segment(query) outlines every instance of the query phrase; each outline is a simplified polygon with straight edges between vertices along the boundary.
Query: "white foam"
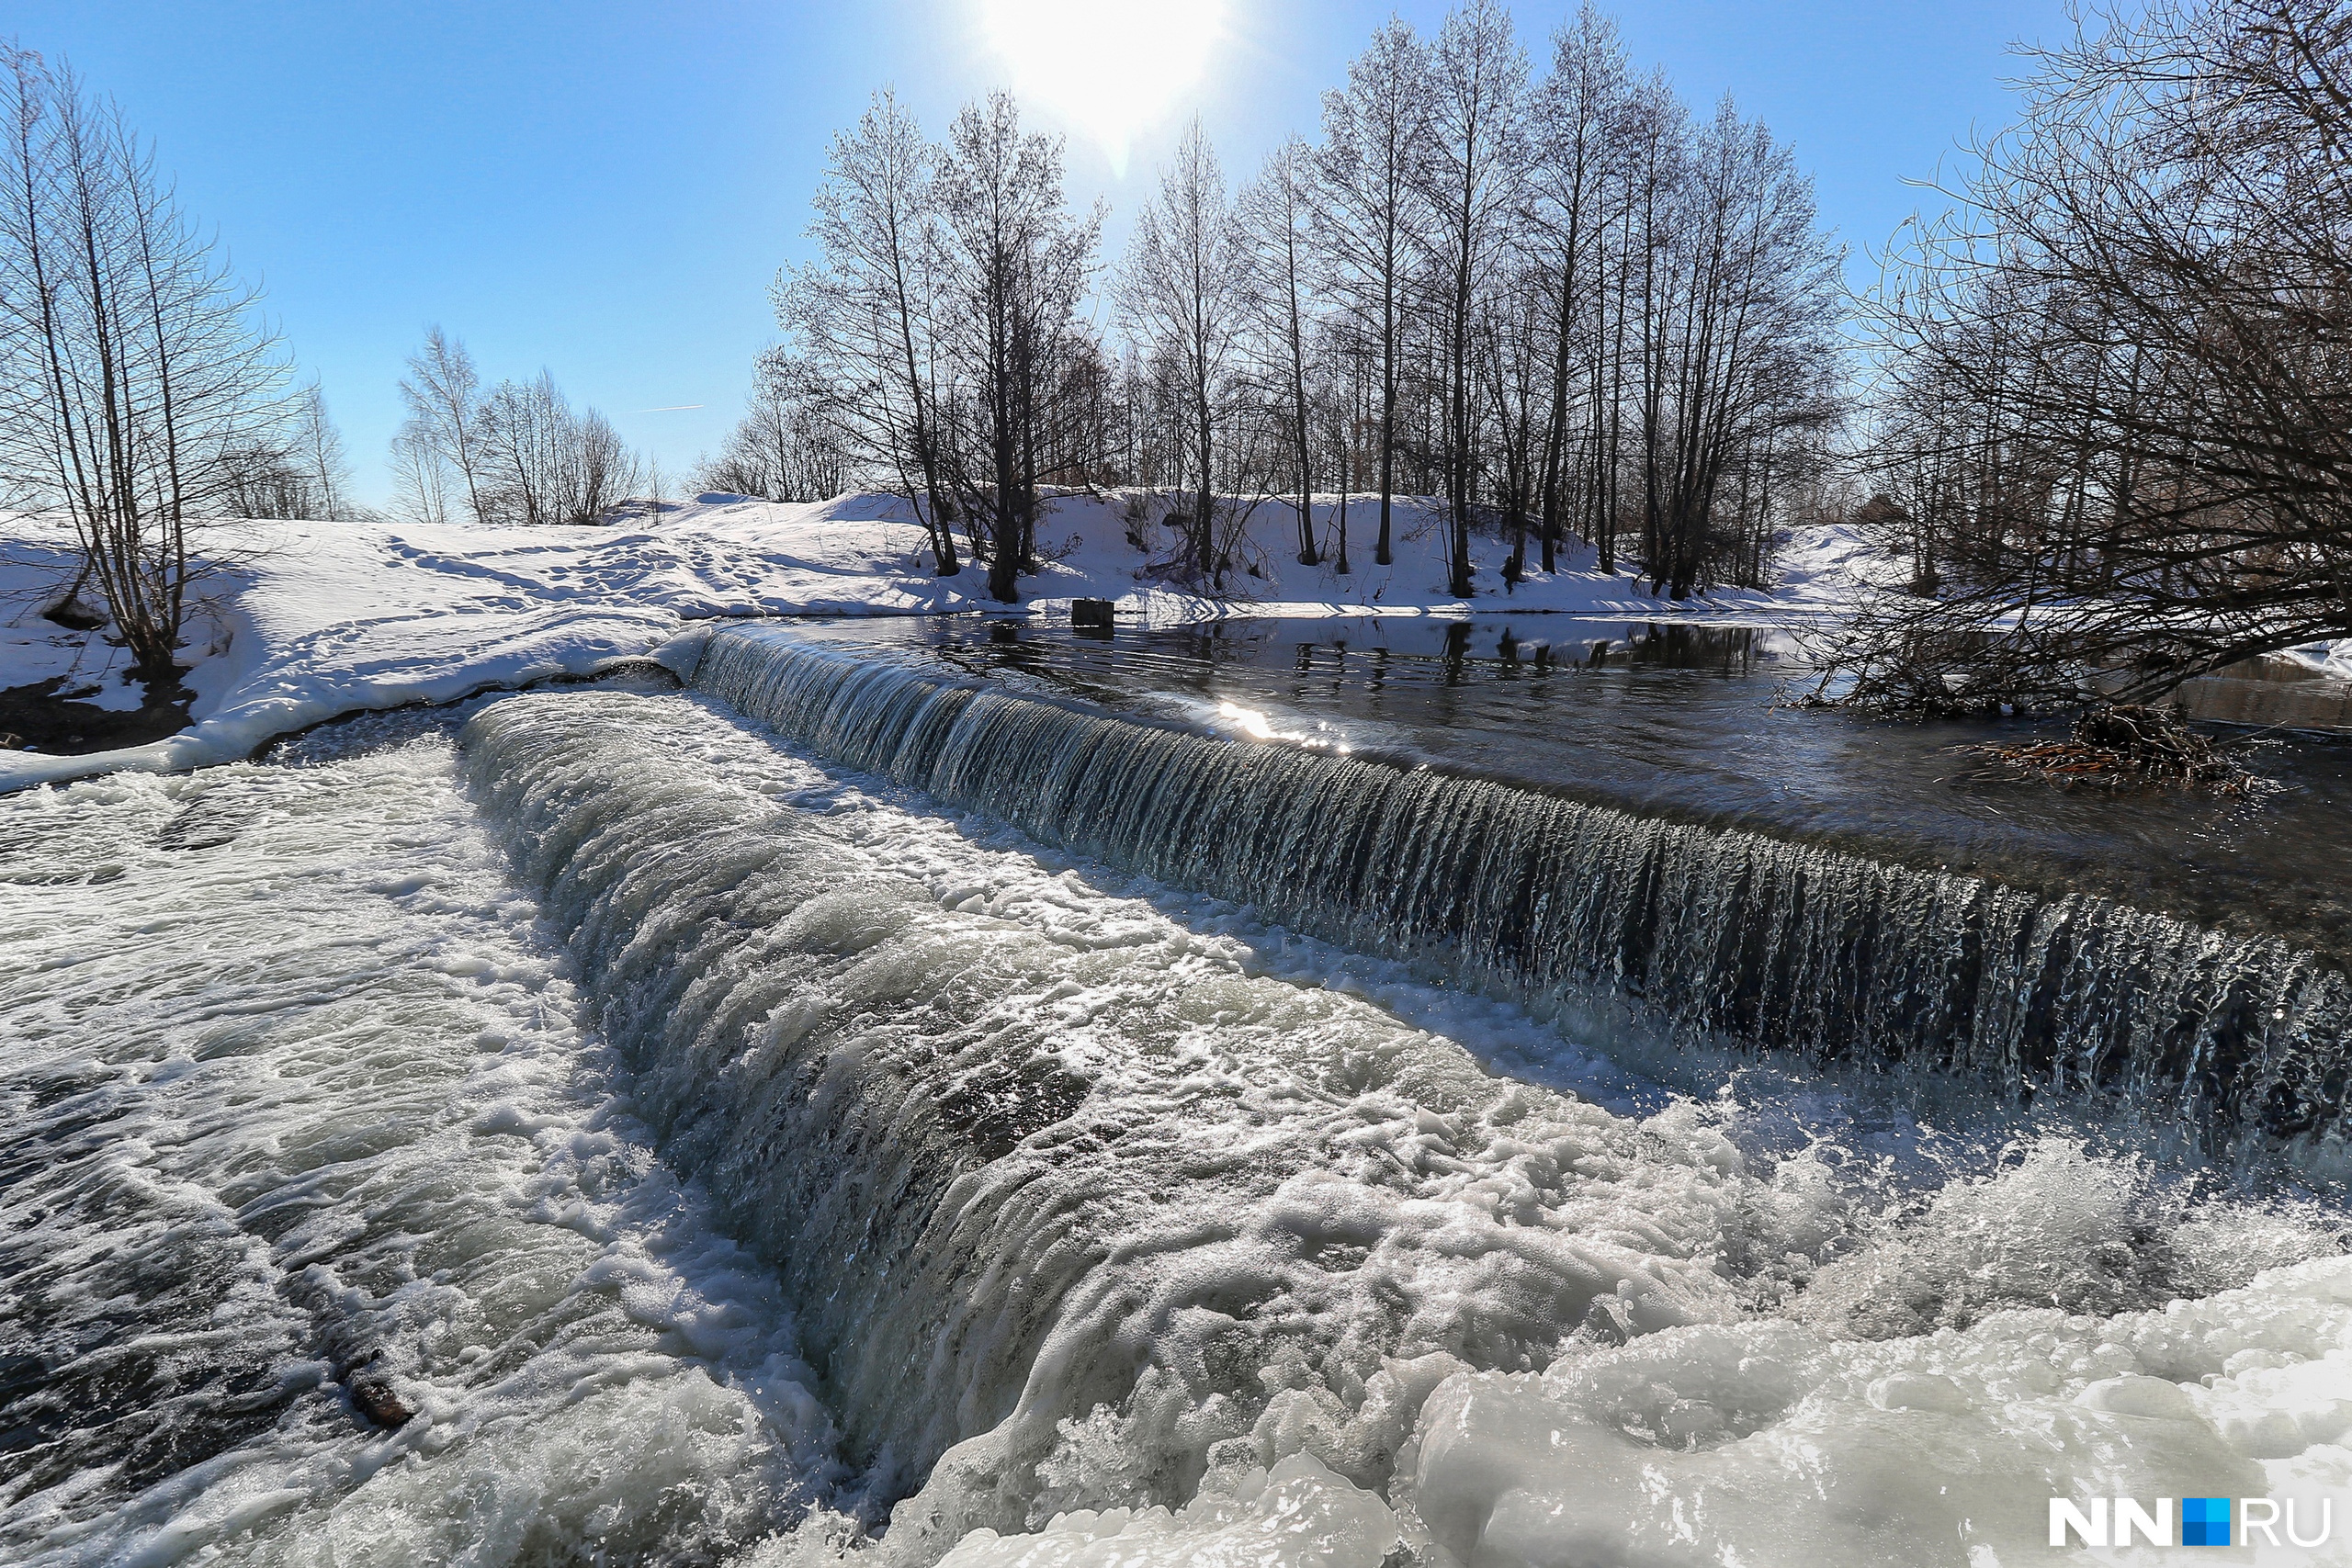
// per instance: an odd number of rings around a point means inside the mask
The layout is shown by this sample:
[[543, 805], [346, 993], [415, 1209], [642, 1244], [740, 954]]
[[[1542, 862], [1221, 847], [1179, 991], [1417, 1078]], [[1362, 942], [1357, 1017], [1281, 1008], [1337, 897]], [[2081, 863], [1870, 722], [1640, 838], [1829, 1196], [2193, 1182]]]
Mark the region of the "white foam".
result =
[[1225, 1488], [1207, 1488], [1183, 1507], [1082, 1511], [1058, 1516], [1037, 1534], [1002, 1539], [988, 1529], [973, 1531], [942, 1561], [943, 1568], [1378, 1568], [1398, 1540], [1396, 1518], [1379, 1498], [1350, 1484], [1308, 1455], [1300, 1452], [1278, 1462], [1271, 1471], [1253, 1471]]
[[[1771, 1321], [1667, 1330], [1616, 1348], [1564, 1357], [1541, 1376], [1461, 1375], [1422, 1409], [1413, 1451], [1393, 1492], [1411, 1538], [1463, 1562], [1589, 1568], [1664, 1562], [1735, 1562], [1763, 1567], [1944, 1561], [2011, 1564], [2083, 1561], [2080, 1551], [2046, 1547], [2049, 1497], [2299, 1496], [2306, 1521], [2352, 1477], [2352, 1261], [2331, 1258], [2263, 1274], [2252, 1284], [2206, 1299], [2103, 1318], [2048, 1309], [2001, 1311], [1970, 1328], [1873, 1343], [1832, 1339], [1801, 1325]], [[2352, 1562], [2352, 1543], [2339, 1535], [2326, 1551], [2261, 1555], [2256, 1561]]]
[[[580, 1030], [571, 984], [454, 788], [448, 739], [435, 733], [401, 747], [300, 768], [235, 765], [175, 779], [128, 774], [0, 801], [0, 1059], [14, 1093], [0, 1102], [9, 1171], [5, 1244], [12, 1352], [40, 1358], [41, 1380], [9, 1412], [41, 1436], [10, 1456], [0, 1495], [0, 1556], [26, 1563], [518, 1562], [597, 1550], [653, 1555], [723, 1551], [797, 1515], [829, 1473], [831, 1424], [810, 1396], [775, 1280], [709, 1224], [707, 1201], [652, 1160], [603, 1046]], [[372, 1375], [414, 1413], [396, 1432], [361, 1420], [343, 1390]]]

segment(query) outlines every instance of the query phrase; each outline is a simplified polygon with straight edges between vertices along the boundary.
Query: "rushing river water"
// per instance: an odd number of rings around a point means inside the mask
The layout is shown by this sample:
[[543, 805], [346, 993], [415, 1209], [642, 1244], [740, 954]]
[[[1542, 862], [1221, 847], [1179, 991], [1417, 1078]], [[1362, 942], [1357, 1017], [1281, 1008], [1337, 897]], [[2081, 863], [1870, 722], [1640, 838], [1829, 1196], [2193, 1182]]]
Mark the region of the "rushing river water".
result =
[[[1634, 834], [1650, 890], [1610, 906], [1617, 930], [1674, 906], [1657, 868], [1682, 855], [1698, 893], [1725, 829], [1542, 815], [1618, 809], [1496, 784], [1473, 818], [1430, 816], [1412, 771], [1137, 724], [787, 633], [721, 631], [678, 690], [583, 688], [333, 727], [254, 762], [175, 778], [124, 775], [0, 799], [1, 1559], [31, 1562], [876, 1562], [2008, 1563], [2041, 1562], [2049, 1495], [2336, 1496], [2352, 1478], [2352, 1301], [2324, 1083], [2345, 1043], [2327, 976], [2273, 933], [2199, 936], [2168, 914], [2030, 919], [2032, 910], [1743, 845], [1747, 897], [1833, 883], [1859, 899], [1943, 898], [1928, 924], [1881, 923], [1872, 976], [1921, 993], [1905, 953], [1999, 918], [2074, 955], [2043, 1015], [2136, 1007], [2143, 1038], [2226, 1043], [2234, 1077], [2118, 1038], [2086, 1057], [2191, 1113], [2226, 1112], [2284, 1160], [2225, 1179], [2189, 1139], [2142, 1156], [2098, 1096], [2017, 1098], [1989, 1061], [1902, 1060], [1903, 1009], [1800, 1012], [1751, 1006], [1815, 933], [1696, 969], [1662, 951], [1704, 928], [1668, 928], [1635, 997], [1589, 967], [1599, 930], [1480, 884], [1513, 822], [1556, 838], [1555, 869]], [[1410, 807], [1421, 827], [1340, 872], [1276, 845], [1215, 843], [1206, 803], [1273, 759], [1338, 833]], [[2292, 1031], [2222, 1001], [2233, 984], [2299, 1012]], [[1454, 871], [1406, 852], [1489, 833]], [[1937, 1039], [1992, 1038], [1972, 1001]], [[1452, 942], [1423, 891], [1463, 898]], [[2203, 976], [2152, 1003], [2168, 963]], [[1801, 1036], [1742, 1043], [1741, 1019]]]
[[[1539, 617], [1442, 621], [1415, 617], [1227, 621], [1193, 628], [1120, 627], [1114, 635], [964, 617], [836, 623], [803, 633], [864, 649], [922, 649], [970, 669], [1111, 706], [1157, 713], [1237, 735], [1266, 735], [1445, 766], [1654, 815], [1849, 848], [1917, 869], [1966, 871], [2038, 888], [2093, 891], [2225, 929], [2280, 934], [2352, 963], [2352, 696], [2344, 682], [2207, 680], [2188, 690], [2193, 709], [2219, 718], [2337, 725], [2335, 736], [2239, 726], [2222, 733], [2254, 744], [2248, 760], [2271, 785], [2256, 805], [2168, 791], [2120, 795], [1975, 777], [1987, 770], [1956, 747], [2064, 732], [2064, 723], [1890, 723], [1775, 700], [1810, 688], [1803, 642], [1777, 629]], [[2322, 696], [2261, 705], [2245, 699], [2245, 689]]]
[[[1024, 691], [957, 678], [957, 664], [874, 656], [853, 632], [850, 647], [752, 627], [713, 636], [696, 682], [836, 757], [1127, 868], [1240, 901], [1285, 924], [1359, 948], [1426, 960], [1453, 978], [1580, 1013], [1603, 1001], [1636, 1014], [1635, 1036], [1733, 1040], [1839, 1064], [1954, 1068], [2023, 1098], [2050, 1093], [2105, 1095], [2165, 1135], [2216, 1146], [2296, 1144], [2322, 1168], [2338, 1157], [2348, 1108], [2341, 1044], [2352, 1026], [2352, 984], [2337, 963], [2257, 922], [2241, 937], [2138, 901], [2086, 895], [2064, 881], [2064, 862], [2043, 857], [2023, 876], [1996, 878], [1878, 852], [1883, 832], [1790, 834], [1767, 808], [1694, 818], [1598, 789], [1611, 730], [1571, 714], [1554, 726], [1519, 704], [1516, 725], [1406, 689], [1420, 739], [1548, 760], [1579, 795], [1426, 767], [1426, 751], [1361, 761], [1362, 728], [1317, 723], [1311, 745], [1237, 743], [1060, 701], [1068, 665], [1039, 660], [1023, 667], [1054, 677]], [[1782, 780], [1834, 795], [1859, 770], [1828, 770], [1793, 743], [1744, 774], [1744, 793], [1777, 807]], [[1710, 730], [1728, 728], [1742, 701], [1707, 693], [1649, 705], [1701, 716], [1684, 739], [1702, 771], [1728, 773]], [[2322, 882], [2335, 863], [2321, 840], [2293, 863]], [[1249, 735], [1274, 728], [1267, 714], [1218, 699]], [[2142, 812], [2178, 833], [2178, 811]], [[1733, 755], [1774, 750], [1741, 736]], [[1881, 761], [1877, 780], [1908, 777]]]

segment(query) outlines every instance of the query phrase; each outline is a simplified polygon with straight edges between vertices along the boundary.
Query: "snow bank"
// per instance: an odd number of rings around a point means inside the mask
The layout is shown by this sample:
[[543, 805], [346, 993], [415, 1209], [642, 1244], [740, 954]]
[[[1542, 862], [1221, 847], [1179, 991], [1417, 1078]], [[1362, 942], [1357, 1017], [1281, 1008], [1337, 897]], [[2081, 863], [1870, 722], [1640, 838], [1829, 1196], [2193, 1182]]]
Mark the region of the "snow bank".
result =
[[[482, 530], [384, 524], [301, 523], [237, 525], [207, 532], [205, 547], [233, 562], [204, 581], [186, 649], [195, 699], [190, 728], [155, 744], [81, 757], [18, 755], [0, 760], [0, 790], [123, 768], [173, 771], [237, 759], [273, 737], [353, 711], [452, 699], [472, 691], [584, 672], [650, 651], [687, 619], [722, 615], [826, 612], [917, 612], [958, 607], [953, 588], [925, 577], [855, 497], [823, 507], [688, 508], [652, 529]], [[15, 685], [79, 668], [113, 671], [122, 657], [98, 636], [78, 639], [37, 618], [40, 598], [69, 567], [63, 531], [33, 519], [12, 519], [0, 586], [13, 617], [0, 650], [0, 684]]]
[[1031, 592], [1047, 602], [1081, 593], [1123, 601], [1122, 609], [1164, 624], [1246, 615], [1459, 615], [1500, 609], [1612, 617], [1756, 620], [1834, 610], [1851, 599], [1865, 547], [1851, 528], [1801, 529], [1785, 542], [1781, 585], [1772, 592], [1725, 589], [1678, 604], [1653, 593], [1627, 564], [1603, 573], [1593, 547], [1571, 540], [1561, 549], [1557, 572], [1536, 571], [1537, 545], [1530, 538], [1528, 575], [1507, 586], [1499, 574], [1510, 546], [1502, 537], [1474, 534], [1471, 543], [1473, 594], [1465, 599], [1447, 592], [1442, 502], [1398, 497], [1394, 505], [1391, 565], [1374, 561], [1378, 498], [1360, 495], [1347, 499], [1350, 571], [1342, 575], [1332, 563], [1339, 520], [1339, 497], [1320, 496], [1312, 510], [1324, 560], [1311, 567], [1298, 563], [1295, 512], [1279, 500], [1258, 505], [1232, 552], [1230, 568], [1213, 594], [1179, 580], [1177, 535], [1163, 522], [1164, 502], [1143, 507], [1141, 519], [1129, 515], [1142, 493], [1129, 491], [1103, 498], [1067, 497], [1056, 502], [1053, 529], [1041, 532], [1040, 554], [1052, 558]]
[[[195, 699], [188, 730], [151, 745], [78, 757], [18, 754], [0, 759], [0, 791], [125, 768], [172, 772], [236, 759], [274, 737], [354, 711], [435, 702], [560, 675], [578, 675], [650, 652], [689, 621], [728, 616], [866, 614], [919, 615], [995, 609], [980, 570], [933, 577], [924, 533], [892, 497], [854, 493], [820, 503], [781, 504], [716, 495], [667, 509], [645, 526], [497, 530], [381, 523], [254, 523], [211, 529], [203, 544], [229, 564], [206, 580], [187, 647]], [[1350, 504], [1354, 572], [1296, 564], [1293, 515], [1278, 504], [1259, 507], [1217, 593], [1170, 580], [1174, 532], [1157, 521], [1132, 521], [1124, 497], [1059, 497], [1038, 532], [1042, 571], [1023, 581], [1023, 613], [1061, 613], [1078, 596], [1119, 600], [1125, 612], [1168, 625], [1235, 615], [1445, 615], [1488, 607], [1662, 618], [1758, 619], [1835, 604], [1849, 538], [1799, 540], [1783, 593], [1727, 592], [1679, 606], [1646, 593], [1634, 579], [1598, 571], [1589, 548], [1505, 594], [1498, 574], [1501, 541], [1477, 539], [1474, 601], [1445, 594], [1439, 514], [1424, 504], [1398, 505], [1394, 565], [1372, 565], [1367, 502]], [[80, 673], [109, 705], [139, 705], [102, 634], [66, 634], [38, 617], [39, 604], [71, 573], [71, 536], [40, 518], [0, 519], [0, 687]]]
[[44, 618], [40, 614], [73, 580], [77, 558], [72, 531], [37, 518], [0, 516], [0, 689], [62, 679], [66, 695], [113, 711], [133, 711], [142, 705], [143, 690], [127, 680], [128, 656], [122, 649], [86, 633], [69, 630]]

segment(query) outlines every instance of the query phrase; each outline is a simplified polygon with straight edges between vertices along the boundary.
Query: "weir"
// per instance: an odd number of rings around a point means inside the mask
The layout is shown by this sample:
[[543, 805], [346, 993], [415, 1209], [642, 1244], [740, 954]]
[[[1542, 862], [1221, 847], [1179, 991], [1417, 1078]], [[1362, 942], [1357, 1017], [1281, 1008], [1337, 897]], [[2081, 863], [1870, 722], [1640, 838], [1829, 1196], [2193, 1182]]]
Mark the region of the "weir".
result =
[[1724, 1258], [1783, 1258], [1821, 1229], [1810, 1206], [1764, 1201], [1714, 1131], [1642, 1125], [1567, 1096], [1486, 1074], [1464, 1048], [1339, 992], [1250, 975], [1184, 931], [1026, 868], [1046, 919], [967, 909], [877, 863], [824, 815], [767, 799], [706, 759], [748, 752], [752, 778], [809, 767], [774, 754], [765, 739], [686, 701], [587, 694], [503, 701], [469, 721], [464, 739], [476, 798], [578, 964], [594, 1027], [629, 1060], [632, 1105], [657, 1132], [663, 1163], [707, 1191], [724, 1225], [773, 1266], [871, 1504], [893, 1505], [894, 1561], [929, 1562], [969, 1529], [1033, 1529], [1066, 1509], [1183, 1501], [1212, 1466], [1264, 1467], [1303, 1451], [1360, 1487], [1385, 1488], [1421, 1398], [1454, 1370], [1537, 1371], [1579, 1330], [1602, 1342], [1739, 1314]]
[[1669, 1034], [1790, 1051], [1815, 1061], [1923, 1066], [1986, 1079], [2010, 1097], [2101, 1094], [2212, 1149], [2246, 1141], [2313, 1146], [2343, 1135], [2352, 982], [2327, 961], [2274, 939], [2237, 937], [2097, 897], [2038, 892], [1722, 827], [1663, 820], [1510, 784], [1276, 743], [1227, 740], [815, 643], [777, 626], [724, 626], [708, 635], [691, 683], [840, 762], [1001, 818], [1037, 839], [1171, 885], [1252, 906], [1266, 919], [1361, 951], [1440, 964], [1464, 981], [1539, 1005], [1613, 1000]]

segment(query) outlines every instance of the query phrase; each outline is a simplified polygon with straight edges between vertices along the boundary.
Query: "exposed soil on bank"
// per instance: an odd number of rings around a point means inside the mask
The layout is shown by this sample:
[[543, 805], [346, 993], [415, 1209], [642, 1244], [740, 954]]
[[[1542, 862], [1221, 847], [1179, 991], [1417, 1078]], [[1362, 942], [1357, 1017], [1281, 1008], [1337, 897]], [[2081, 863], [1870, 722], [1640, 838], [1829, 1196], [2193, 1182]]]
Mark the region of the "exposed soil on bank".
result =
[[0, 750], [29, 750], [56, 755], [78, 755], [143, 744], [167, 738], [187, 727], [192, 695], [175, 681], [165, 687], [151, 686], [146, 701], [138, 709], [114, 710], [60, 695], [74, 678], [62, 675], [39, 682], [0, 689]]

